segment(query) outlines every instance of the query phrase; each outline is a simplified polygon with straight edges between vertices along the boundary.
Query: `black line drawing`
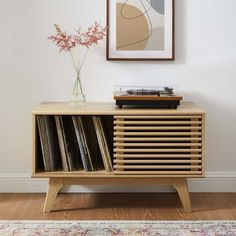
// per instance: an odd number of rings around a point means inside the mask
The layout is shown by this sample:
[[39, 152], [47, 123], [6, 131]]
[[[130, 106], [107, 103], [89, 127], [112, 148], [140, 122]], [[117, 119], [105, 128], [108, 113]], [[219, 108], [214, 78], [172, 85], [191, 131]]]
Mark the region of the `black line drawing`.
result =
[[121, 9], [120, 13], [122, 18], [126, 19], [127, 20], [133, 20], [145, 15], [147, 15], [147, 17], [150, 29], [150, 35], [145, 38], [141, 40], [140, 40], [127, 44], [117, 47], [117, 49], [119, 49], [129, 46], [137, 44], [145, 41], [149, 39], [152, 35], [153, 34], [152, 23], [148, 12], [149, 12], [152, 7], [151, 1], [150, 3], [148, 0], [144, 0], [150, 4], [150, 6], [147, 10], [144, 3], [143, 4], [143, 0], [140, 0], [141, 3], [143, 7], [144, 11], [143, 13], [137, 16], [133, 17], [125, 17], [123, 13], [125, 7], [128, 3], [128, 0], [125, 0], [125, 1]]

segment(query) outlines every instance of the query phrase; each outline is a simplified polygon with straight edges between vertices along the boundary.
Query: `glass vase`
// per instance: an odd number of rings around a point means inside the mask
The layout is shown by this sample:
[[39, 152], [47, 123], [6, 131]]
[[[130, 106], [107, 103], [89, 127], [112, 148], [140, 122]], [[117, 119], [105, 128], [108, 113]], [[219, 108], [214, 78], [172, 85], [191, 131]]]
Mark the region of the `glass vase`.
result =
[[82, 84], [80, 76], [76, 75], [78, 76], [72, 78], [71, 85], [70, 87], [71, 91], [70, 104], [73, 105], [77, 105], [84, 104], [86, 101], [85, 96], [83, 90]]

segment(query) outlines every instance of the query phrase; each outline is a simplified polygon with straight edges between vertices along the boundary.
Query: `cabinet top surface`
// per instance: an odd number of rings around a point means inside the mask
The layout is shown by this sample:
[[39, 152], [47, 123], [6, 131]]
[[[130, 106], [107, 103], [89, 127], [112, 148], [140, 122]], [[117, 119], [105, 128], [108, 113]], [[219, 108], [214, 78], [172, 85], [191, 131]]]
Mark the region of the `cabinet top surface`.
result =
[[77, 105], [70, 105], [69, 103], [59, 102], [45, 102], [33, 108], [32, 114], [37, 115], [57, 115], [55, 114], [67, 115], [106, 115], [145, 115], [174, 114], [203, 114], [205, 113], [203, 109], [197, 105], [191, 102], [181, 102], [181, 105], [176, 109], [145, 109], [139, 108], [141, 109], [127, 108], [118, 108], [115, 104], [111, 103], [88, 103]]

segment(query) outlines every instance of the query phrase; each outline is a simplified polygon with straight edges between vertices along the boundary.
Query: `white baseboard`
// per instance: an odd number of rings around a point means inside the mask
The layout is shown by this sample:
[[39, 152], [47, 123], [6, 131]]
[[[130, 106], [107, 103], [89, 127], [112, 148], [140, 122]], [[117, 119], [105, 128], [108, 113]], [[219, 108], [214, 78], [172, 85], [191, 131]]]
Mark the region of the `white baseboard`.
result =
[[[48, 179], [31, 179], [31, 173], [0, 173], [0, 193], [45, 193], [47, 190]], [[206, 178], [188, 179], [190, 193], [191, 192], [236, 192], [236, 172], [206, 172]], [[67, 187], [62, 190], [64, 192], [79, 192], [86, 193], [97, 192], [101, 193], [116, 192], [172, 192], [173, 189], [166, 187], [160, 187], [157, 185], [151, 185], [131, 186], [127, 187], [123, 186], [102, 185], [100, 186], [75, 186]]]

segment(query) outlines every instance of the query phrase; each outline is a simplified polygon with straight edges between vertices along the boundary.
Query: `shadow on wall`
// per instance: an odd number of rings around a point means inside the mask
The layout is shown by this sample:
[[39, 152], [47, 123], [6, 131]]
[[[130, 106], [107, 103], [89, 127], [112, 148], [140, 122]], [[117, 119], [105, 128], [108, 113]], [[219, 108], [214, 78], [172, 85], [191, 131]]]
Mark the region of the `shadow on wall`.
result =
[[[175, 58], [175, 64], [185, 64], [186, 60], [186, 23], [187, 19], [186, 2], [188, 0], [179, 0], [175, 3]], [[176, 4], [177, 3], [178, 1], [178, 4]]]
[[230, 98], [225, 96], [225, 99], [223, 94], [219, 95], [217, 99], [210, 97], [203, 96], [202, 93], [190, 92], [185, 94], [185, 100], [193, 101], [197, 101], [196, 103], [206, 110], [206, 115], [206, 171], [218, 171], [222, 172], [229, 171], [236, 171], [235, 153], [236, 139], [236, 127], [235, 123], [236, 117], [236, 110], [232, 106], [233, 101], [229, 102]]

